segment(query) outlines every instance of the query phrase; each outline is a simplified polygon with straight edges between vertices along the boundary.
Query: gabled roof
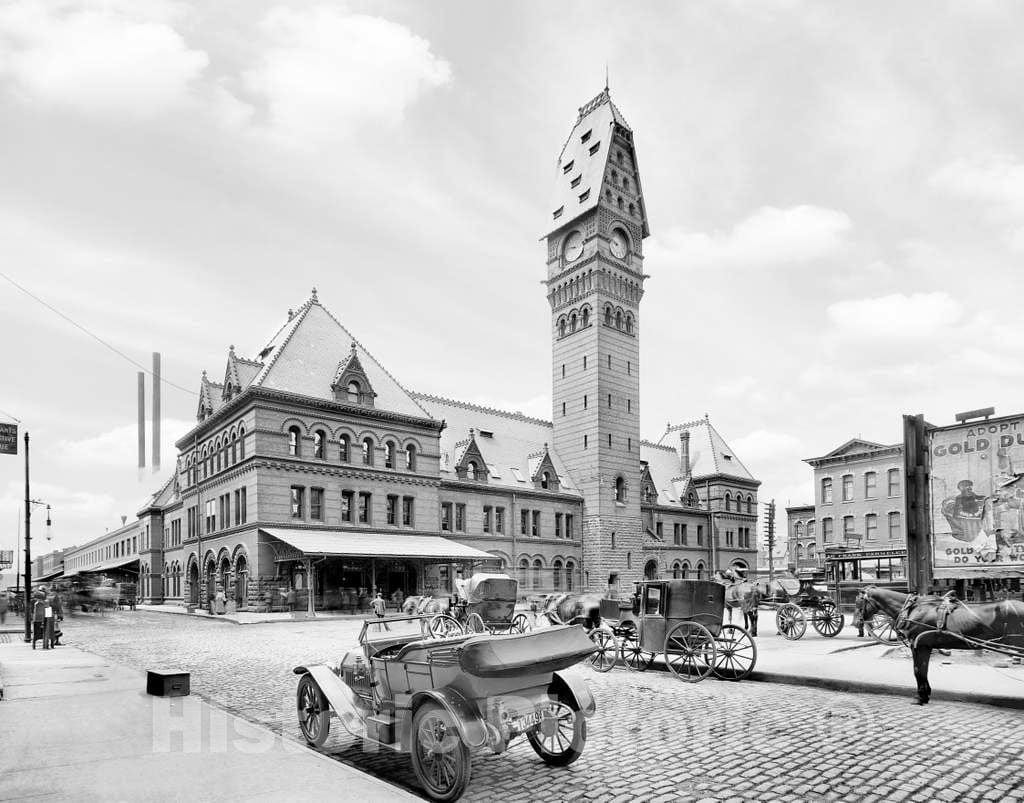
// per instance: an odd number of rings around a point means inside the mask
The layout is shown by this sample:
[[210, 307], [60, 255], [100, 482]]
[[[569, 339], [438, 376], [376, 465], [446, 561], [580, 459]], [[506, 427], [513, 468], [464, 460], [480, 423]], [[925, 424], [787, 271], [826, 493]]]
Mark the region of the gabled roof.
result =
[[817, 466], [832, 462], [846, 462], [863, 458], [869, 458], [879, 453], [890, 452], [896, 450], [902, 452], [902, 444], [887, 445], [869, 441], [859, 438], [853, 438], [821, 457], [807, 458], [803, 461], [813, 466]]
[[756, 481], [751, 474], [710, 422], [707, 416], [701, 419], [677, 425], [669, 425], [657, 444], [672, 447], [674, 452], [678, 446], [680, 433], [687, 430], [690, 434], [689, 450], [690, 454], [690, 476], [697, 478], [719, 474], [750, 481]]
[[[632, 132], [621, 113], [612, 101], [607, 86], [603, 91], [579, 109], [578, 118], [559, 156], [555, 186], [550, 205], [545, 231], [554, 231], [598, 207], [603, 195], [606, 168], [610, 157], [612, 140], [618, 128], [630, 143], [628, 148], [633, 166], [636, 170], [637, 203], [642, 221], [642, 234], [646, 237], [649, 231], [632, 140]], [[554, 213], [559, 209], [563, 210], [556, 217]]]
[[233, 343], [229, 348], [222, 395], [226, 400], [245, 390], [263, 367], [263, 363], [239, 357], [235, 354]]
[[873, 451], [879, 449], [886, 449], [891, 447], [881, 444], [864, 440], [855, 438], [848, 441], [827, 454], [825, 457], [834, 457], [854, 453], [858, 453], [866, 451]]
[[[413, 397], [435, 418], [445, 420], [447, 426], [440, 438], [441, 474], [442, 480], [455, 480], [456, 467], [468, 444], [462, 443], [465, 435], [471, 428], [475, 430], [474, 441], [488, 467], [488, 485], [520, 489], [534, 489], [533, 475], [543, 458], [545, 445], [553, 441], [552, 426], [550, 422], [515, 413], [420, 393], [412, 393]], [[579, 494], [557, 453], [549, 449], [548, 453], [560, 483], [560, 492]]]
[[210, 382], [204, 369], [202, 374], [198, 405], [197, 406], [197, 418], [201, 420], [215, 412], [221, 407], [224, 402], [224, 385], [217, 383]]
[[561, 477], [558, 472], [551, 457], [547, 442], [544, 444], [543, 453], [529, 457], [529, 463], [532, 470], [530, 477], [531, 481], [536, 482], [541, 481], [545, 470], [553, 477], [555, 482], [560, 483]]
[[477, 465], [477, 470], [485, 474], [489, 473], [489, 469], [487, 461], [476, 442], [474, 431], [471, 427], [468, 438], [455, 444], [455, 464], [456, 468], [466, 468], [471, 461], [475, 461]]
[[338, 365], [331, 387], [335, 391], [344, 390], [350, 381], [356, 381], [360, 389], [360, 396], [365, 398], [366, 396], [375, 397], [376, 394], [368, 377], [359, 359], [356, 344], [352, 342], [349, 354]]
[[264, 362], [252, 382], [252, 386], [284, 391], [318, 399], [335, 400], [331, 385], [337, 379], [339, 362], [352, 358], [354, 352], [360, 367], [376, 393], [373, 408], [420, 418], [430, 418], [429, 414], [326, 308], [320, 304], [315, 291], [297, 312], [289, 312], [289, 318], [259, 353]]
[[686, 478], [681, 475], [678, 455], [674, 449], [640, 440], [640, 458], [645, 467], [641, 475], [641, 480], [645, 476], [649, 476], [657, 495], [653, 503], [660, 505], [681, 505], [680, 487], [685, 486]]

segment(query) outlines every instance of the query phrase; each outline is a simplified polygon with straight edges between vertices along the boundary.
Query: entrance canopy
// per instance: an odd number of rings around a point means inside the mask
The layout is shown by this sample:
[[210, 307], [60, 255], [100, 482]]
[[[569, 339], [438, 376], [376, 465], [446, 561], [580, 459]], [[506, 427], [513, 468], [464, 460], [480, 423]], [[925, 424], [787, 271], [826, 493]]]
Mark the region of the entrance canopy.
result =
[[[288, 545], [303, 555], [399, 558], [450, 559], [463, 560], [496, 560], [495, 556], [481, 550], [438, 536], [409, 535], [343, 530], [302, 530], [286, 528], [262, 528], [262, 533]], [[295, 559], [281, 555], [279, 559]]]

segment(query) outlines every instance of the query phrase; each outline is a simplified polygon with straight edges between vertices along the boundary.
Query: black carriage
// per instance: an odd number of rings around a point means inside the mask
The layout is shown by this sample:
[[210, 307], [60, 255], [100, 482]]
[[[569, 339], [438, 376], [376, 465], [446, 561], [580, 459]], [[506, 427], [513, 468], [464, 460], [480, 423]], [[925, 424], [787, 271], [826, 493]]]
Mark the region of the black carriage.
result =
[[607, 671], [620, 661], [632, 671], [644, 671], [660, 653], [671, 672], [684, 681], [698, 682], [713, 672], [720, 678], [738, 680], [748, 676], [756, 664], [756, 647], [748, 632], [737, 625], [723, 624], [725, 586], [713, 581], [675, 579], [637, 582], [635, 593], [629, 601], [601, 599], [600, 610], [602, 625], [590, 633], [598, 648], [590, 662], [597, 671]]
[[[518, 581], [503, 574], [476, 573], [467, 580], [456, 582], [456, 598], [447, 616], [455, 620], [466, 632], [479, 633], [522, 633], [530, 629], [528, 617], [523, 613], [516, 613], [515, 608], [518, 596]], [[452, 630], [451, 623], [438, 616], [431, 626], [442, 634]]]
[[777, 632], [788, 640], [798, 640], [805, 634], [808, 620], [819, 634], [827, 638], [835, 637], [842, 630], [845, 620], [835, 602], [827, 592], [816, 587], [811, 577], [797, 580], [776, 580], [768, 585], [767, 593], [761, 598], [761, 606], [775, 611]]

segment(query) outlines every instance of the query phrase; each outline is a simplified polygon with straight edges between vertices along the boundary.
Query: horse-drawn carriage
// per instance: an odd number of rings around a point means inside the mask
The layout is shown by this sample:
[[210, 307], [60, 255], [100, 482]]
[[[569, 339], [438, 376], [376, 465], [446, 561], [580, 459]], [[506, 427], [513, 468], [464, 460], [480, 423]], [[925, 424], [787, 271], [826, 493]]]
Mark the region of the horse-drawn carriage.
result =
[[558, 767], [570, 765], [580, 756], [587, 738], [586, 719], [596, 711], [593, 697], [583, 682], [560, 671], [586, 658], [595, 648], [581, 628], [555, 627], [522, 634], [496, 635], [464, 633], [442, 638], [433, 636], [430, 616], [400, 616], [365, 621], [356, 647], [347, 652], [339, 664], [300, 666], [293, 671], [300, 676], [297, 692], [297, 710], [300, 729], [308, 744], [321, 748], [328, 736], [332, 714], [337, 716], [346, 730], [363, 741], [400, 753], [410, 753], [415, 774], [429, 797], [436, 800], [455, 800], [462, 794], [471, 778], [471, 752], [487, 748], [501, 754], [512, 739], [524, 735], [545, 764]]
[[725, 600], [725, 586], [713, 581], [675, 579], [639, 582], [630, 601], [603, 599], [599, 602], [601, 626], [593, 629], [591, 635], [598, 647], [591, 660], [596, 671], [607, 671], [620, 661], [631, 671], [644, 671], [660, 653], [671, 672], [684, 681], [698, 682], [713, 672], [720, 678], [738, 680], [748, 676], [756, 664], [756, 645], [746, 630], [736, 625], [722, 623]]
[[827, 593], [816, 588], [810, 578], [803, 578], [797, 581], [789, 580], [776, 580], [768, 585], [767, 594], [762, 596], [761, 606], [775, 611], [777, 632], [788, 640], [798, 640], [805, 634], [808, 619], [820, 635], [831, 638], [839, 634], [845, 621], [832, 598]]
[[523, 633], [529, 629], [529, 618], [523, 613], [515, 613], [515, 607], [518, 596], [518, 581], [505, 575], [477, 573], [464, 581], [456, 581], [456, 600], [448, 613], [460, 623], [467, 632], [514, 633]]

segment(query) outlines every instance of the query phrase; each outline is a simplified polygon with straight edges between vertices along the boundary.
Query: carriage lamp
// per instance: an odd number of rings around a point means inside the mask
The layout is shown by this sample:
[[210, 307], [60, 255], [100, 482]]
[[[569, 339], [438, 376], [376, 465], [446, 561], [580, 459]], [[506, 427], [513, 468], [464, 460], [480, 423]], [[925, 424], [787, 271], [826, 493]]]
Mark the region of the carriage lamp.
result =
[[48, 541], [52, 540], [52, 524], [50, 512], [50, 505], [48, 504], [46, 505], [47, 517], [46, 521], [47, 533], [46, 538]]

